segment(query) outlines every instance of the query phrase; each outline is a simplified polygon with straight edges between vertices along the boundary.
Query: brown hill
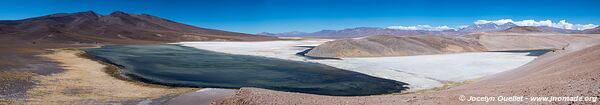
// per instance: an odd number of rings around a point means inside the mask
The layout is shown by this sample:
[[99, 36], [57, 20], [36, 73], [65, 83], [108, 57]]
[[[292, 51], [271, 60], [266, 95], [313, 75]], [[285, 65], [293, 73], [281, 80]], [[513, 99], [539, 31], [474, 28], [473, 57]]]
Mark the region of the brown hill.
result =
[[542, 30], [532, 26], [516, 26], [509, 28], [505, 30], [500, 31], [498, 32], [514, 33], [542, 33], [546, 32]]
[[61, 13], [38, 17], [19, 20], [6, 20], [0, 21], [0, 36], [5, 37], [15, 37], [23, 40], [35, 42], [66, 43], [127, 43], [140, 41], [159, 42], [190, 41], [228, 40], [241, 41], [272, 40], [277, 38], [271, 37], [254, 35], [209, 29], [192, 26], [145, 14], [130, 14], [118, 11], [107, 15], [102, 15], [89, 11], [90, 12], [67, 13]]
[[580, 32], [578, 33], [585, 34], [600, 34], [600, 26], [598, 27], [597, 27], [590, 29], [583, 30]]
[[413, 36], [407, 37], [393, 36], [382, 35], [378, 36], [374, 36], [358, 39], [344, 39], [327, 42], [316, 47], [305, 55], [315, 57], [331, 57], [335, 58], [340, 57], [356, 57], [379, 56], [395, 56], [416, 55], [431, 54], [448, 53], [459, 52], [482, 51], [486, 50], [482, 46], [474, 40], [461, 37], [452, 37], [430, 36]]

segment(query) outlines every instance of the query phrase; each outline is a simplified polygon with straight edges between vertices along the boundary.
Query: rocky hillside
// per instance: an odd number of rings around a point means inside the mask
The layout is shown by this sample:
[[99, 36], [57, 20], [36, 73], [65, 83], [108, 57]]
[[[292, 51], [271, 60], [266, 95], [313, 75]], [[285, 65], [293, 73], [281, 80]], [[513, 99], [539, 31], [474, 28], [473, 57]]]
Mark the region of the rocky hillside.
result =
[[89, 12], [67, 13], [62, 13], [19, 20], [4, 20], [0, 21], [0, 37], [14, 37], [34, 43], [120, 43], [143, 42], [163, 42], [186, 41], [200, 41], [221, 40], [244, 41], [273, 40], [277, 38], [264, 36], [254, 35], [202, 28], [188, 25], [157, 17], [145, 14], [130, 14], [118, 11], [107, 15], [103, 15], [90, 11]]

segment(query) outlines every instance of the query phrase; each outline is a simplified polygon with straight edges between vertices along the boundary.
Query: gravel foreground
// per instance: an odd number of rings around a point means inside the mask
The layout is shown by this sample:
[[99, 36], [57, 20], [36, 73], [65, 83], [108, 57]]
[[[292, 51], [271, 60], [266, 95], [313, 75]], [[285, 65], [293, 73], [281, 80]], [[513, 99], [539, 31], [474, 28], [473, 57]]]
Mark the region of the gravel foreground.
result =
[[[242, 88], [233, 95], [216, 101], [215, 105], [386, 105], [409, 104], [514, 104], [599, 104], [598, 100], [592, 101], [533, 101], [529, 98], [536, 97], [593, 97], [597, 98], [600, 97], [600, 65], [600, 44], [591, 42], [584, 42], [569, 45], [565, 50], [557, 50], [546, 54], [527, 64], [516, 69], [484, 78], [480, 81], [440, 91], [432, 92], [395, 95], [381, 95], [369, 96], [347, 97], [325, 96], [297, 93], [281, 92], [263, 89], [251, 88]], [[495, 97], [498, 99], [487, 101], [467, 101], [472, 97], [486, 97]], [[526, 99], [509, 101], [500, 101], [500, 95], [504, 98], [513, 96], [518, 97], [524, 97]]]

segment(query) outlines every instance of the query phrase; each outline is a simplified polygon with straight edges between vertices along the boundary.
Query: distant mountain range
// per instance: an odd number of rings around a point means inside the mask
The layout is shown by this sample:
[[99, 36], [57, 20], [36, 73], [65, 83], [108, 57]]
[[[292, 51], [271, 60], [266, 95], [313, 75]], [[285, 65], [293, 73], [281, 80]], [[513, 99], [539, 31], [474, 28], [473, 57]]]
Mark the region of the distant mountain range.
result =
[[[515, 24], [511, 22], [510, 22], [500, 25], [494, 23], [478, 24], [474, 24], [464, 28], [457, 30], [460, 32], [468, 33], [485, 32], [494, 32], [501, 31], [509, 29], [513, 27], [517, 27], [518, 25]], [[576, 30], [564, 29], [546, 26], [527, 26], [521, 27], [519, 26], [519, 27], [515, 29], [521, 29], [525, 28], [534, 30], [538, 30], [539, 29], [540, 31], [554, 33], [562, 33], [566, 34], [571, 33], [576, 33], [580, 31], [581, 30]]]
[[538, 27], [534, 27], [546, 32], [561, 33], [569, 34], [570, 33], [577, 33], [581, 31], [582, 30], [576, 30], [564, 29], [552, 27], [544, 26], [536, 26]]
[[118, 11], [107, 15], [102, 15], [88, 10], [88, 12], [68, 13], [62, 13], [19, 20], [0, 20], [0, 37], [13, 37], [24, 40], [35, 42], [62, 43], [121, 43], [144, 42], [164, 42], [187, 41], [227, 40], [240, 41], [265, 40], [272, 40], [276, 37], [254, 35], [210, 29], [202, 28], [184, 24], [146, 14], [130, 14]]
[[297, 31], [292, 31], [292, 32], [276, 33], [270, 33], [266, 32], [258, 33], [258, 35], [262, 35], [275, 36], [304, 36], [309, 34], [309, 33]]
[[600, 27], [597, 27], [595, 28], [583, 30], [580, 32], [578, 33], [585, 34], [600, 34]]
[[532, 26], [516, 26], [503, 30], [497, 32], [513, 33], [548, 33], [548, 32]]
[[458, 30], [458, 31], [463, 32], [469, 33], [478, 32], [488, 32], [504, 30], [518, 25], [515, 24], [510, 22], [509, 23], [501, 24], [503, 25], [498, 25], [494, 23], [478, 24], [474, 24], [464, 28]]
[[300, 32], [294, 31], [296, 32], [276, 33], [268, 33], [264, 32], [258, 34], [261, 35], [279, 36], [288, 37], [314, 37], [335, 38], [347, 38], [360, 37], [378, 35], [388, 35], [401, 36], [424, 35], [441, 35], [439, 36], [448, 35], [458, 35], [461, 33], [454, 30], [435, 31], [417, 30], [402, 30], [385, 28], [367, 27], [359, 27], [357, 28], [352, 28], [340, 30], [324, 30], [316, 32], [310, 33]]
[[[363, 27], [353, 28], [338, 30], [324, 30], [310, 33], [297, 31], [280, 33], [268, 33], [264, 32], [257, 34], [264, 35], [283, 37], [315, 37], [338, 38], [346, 38], [361, 37], [379, 35], [405, 36], [426, 35], [442, 36], [455, 35], [462, 35], [471, 33], [488, 32], [501, 32], [508, 29], [512, 27], [519, 26], [513, 23], [510, 22], [500, 25], [493, 23], [479, 24], [475, 24], [456, 30], [433, 31], [421, 30], [404, 30], [384, 28], [370, 27]], [[571, 33], [579, 33], [581, 30], [573, 30], [544, 26], [536, 26], [534, 27], [526, 27], [530, 29], [532, 28], [536, 28], [532, 30], [539, 30], [543, 32], [554, 33], [562, 33], [566, 34]], [[511, 32], [510, 31], [504, 31], [505, 32]], [[520, 27], [519, 29], [524, 27]]]

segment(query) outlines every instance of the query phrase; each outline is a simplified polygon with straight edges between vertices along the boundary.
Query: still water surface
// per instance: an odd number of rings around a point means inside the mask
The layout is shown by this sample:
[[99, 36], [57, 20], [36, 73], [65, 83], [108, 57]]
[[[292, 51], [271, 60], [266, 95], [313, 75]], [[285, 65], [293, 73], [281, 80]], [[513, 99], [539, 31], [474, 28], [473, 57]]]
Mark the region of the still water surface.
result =
[[287, 60], [254, 56], [229, 54], [198, 49], [183, 46], [166, 44], [158, 44], [156, 45], [110, 45], [99, 48], [90, 48], [84, 50], [92, 57], [118, 66], [122, 69], [121, 72], [123, 76], [136, 80], [144, 82], [172, 86], [193, 87], [216, 88], [229, 88], [254, 87], [270, 89], [282, 91], [308, 93], [326, 95], [338, 95], [345, 96], [368, 95], [395, 93], [407, 89], [404, 85], [408, 84], [396, 81], [374, 77], [359, 73], [335, 68], [322, 64]]

